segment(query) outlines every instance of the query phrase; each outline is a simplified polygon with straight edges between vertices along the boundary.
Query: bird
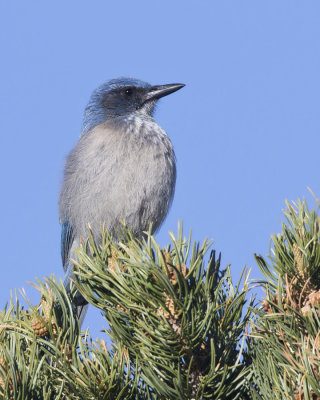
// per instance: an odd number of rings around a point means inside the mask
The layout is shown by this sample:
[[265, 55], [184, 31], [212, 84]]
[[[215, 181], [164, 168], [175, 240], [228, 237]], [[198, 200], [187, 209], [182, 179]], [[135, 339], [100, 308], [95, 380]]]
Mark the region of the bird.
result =
[[[152, 85], [139, 79], [127, 78], [117, 78], [105, 82], [93, 92], [84, 111], [82, 130], [78, 143], [67, 156], [59, 200], [59, 218], [61, 226], [61, 250], [62, 262], [65, 273], [64, 286], [70, 292], [70, 282], [73, 278], [73, 262], [69, 259], [75, 257], [74, 250], [79, 248], [81, 239], [88, 236], [88, 224], [96, 240], [101, 234], [102, 223], [110, 233], [115, 234], [123, 221], [136, 237], [141, 238], [151, 224], [151, 234], [158, 229], [166, 217], [174, 195], [176, 179], [176, 160], [173, 145], [166, 132], [157, 123], [154, 118], [155, 107], [159, 99], [183, 88], [184, 84], [179, 83], [160, 85]], [[78, 291], [73, 301], [81, 326], [89, 304]]]

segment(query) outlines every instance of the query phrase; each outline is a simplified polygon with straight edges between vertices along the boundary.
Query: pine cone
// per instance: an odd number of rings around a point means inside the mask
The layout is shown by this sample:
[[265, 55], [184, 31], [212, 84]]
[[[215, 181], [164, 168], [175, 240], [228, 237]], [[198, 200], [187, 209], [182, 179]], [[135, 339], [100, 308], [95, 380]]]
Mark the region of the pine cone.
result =
[[[0, 359], [0, 364], [1, 368], [5, 371], [6, 375], [8, 370], [7, 364], [3, 356], [1, 356]], [[9, 383], [9, 391], [12, 391], [13, 389], [14, 384], [13, 383], [12, 374], [10, 374]], [[0, 385], [2, 388], [3, 390], [5, 387], [5, 381], [0, 374]], [[16, 380], [19, 385], [20, 380], [19, 375], [16, 371]]]
[[[41, 337], [46, 337], [50, 335], [50, 333], [48, 327], [49, 322], [49, 318], [44, 318], [39, 316], [32, 321], [32, 328], [36, 336]], [[51, 321], [52, 326], [52, 330], [55, 336], [57, 334], [57, 330], [55, 325], [54, 322]]]
[[[173, 285], [176, 285], [178, 281], [177, 275], [175, 270], [171, 265], [167, 265], [169, 273], [169, 278]], [[184, 277], [186, 277], [187, 273], [188, 273], [188, 269], [184, 263], [182, 266], [181, 264], [181, 270], [179, 266], [175, 267], [181, 272]]]
[[264, 311], [267, 312], [271, 311], [269, 302], [267, 301], [269, 300], [264, 299], [266, 300], [263, 300], [261, 304], [262, 306]]
[[311, 305], [314, 306], [319, 306], [320, 304], [320, 291], [316, 291], [318, 292], [313, 292], [309, 294], [308, 298]]
[[[162, 250], [162, 253], [164, 257], [166, 265], [168, 269], [169, 274], [169, 278], [173, 285], [175, 285], [177, 282], [177, 276], [175, 268], [171, 265], [173, 265], [173, 261], [171, 255], [171, 253], [166, 251], [167, 250]], [[185, 278], [188, 272], [188, 269], [185, 264], [183, 264], [180, 269], [180, 266], [176, 266], [176, 269], [180, 270], [180, 271]]]
[[[265, 312], [271, 313], [272, 312], [270, 304], [268, 300], [266, 299], [264, 299], [261, 304]], [[287, 305], [286, 301], [287, 301], [284, 295], [282, 295], [281, 301], [283, 308], [286, 313], [288, 313]], [[278, 304], [278, 295], [276, 292], [272, 300], [272, 301], [274, 304]]]
[[304, 307], [301, 308], [301, 314], [305, 316], [312, 313], [312, 307], [316, 306], [320, 306], [320, 291], [315, 292], [315, 291], [309, 294], [306, 300]]
[[126, 272], [127, 268], [124, 266], [119, 264], [117, 253], [114, 249], [111, 249], [111, 256], [108, 257], [108, 269], [114, 271], [112, 272], [117, 272], [115, 271], [119, 270], [119, 266], [122, 267], [123, 271]]
[[41, 302], [41, 306], [45, 317], [48, 318], [50, 317], [51, 313], [53, 307], [54, 299], [53, 291], [48, 287], [47, 286], [46, 297], [42, 292]]
[[[173, 300], [168, 295], [166, 298], [166, 306], [169, 310], [171, 316], [175, 319], [179, 318], [178, 317], [178, 312], [175, 308]], [[166, 318], [170, 316], [168, 314], [167, 317]], [[167, 314], [169, 313], [165, 313]]]
[[158, 312], [158, 316], [159, 315], [165, 316], [163, 317], [168, 320], [172, 317], [173, 317], [176, 319], [178, 315], [176, 311], [175, 310], [174, 304], [172, 298], [170, 298], [167, 294], [166, 297], [166, 307], [167, 307], [169, 311], [167, 311], [163, 308], [161, 307]]
[[165, 250], [162, 250], [162, 253], [164, 257], [166, 264], [172, 264], [172, 260], [171, 253]]
[[62, 350], [62, 354], [64, 355], [67, 362], [71, 363], [72, 361], [72, 350], [70, 345], [68, 344], [67, 344], [65, 349]]
[[[0, 361], [0, 366], [5, 372], [5, 373], [7, 372], [6, 363], [3, 357], [4, 356], [1, 356]], [[5, 382], [1, 375], [0, 376], [0, 385], [4, 390], [5, 384]]]
[[294, 261], [298, 268], [299, 274], [301, 276], [305, 275], [304, 274], [303, 267], [303, 255], [297, 244], [298, 243], [293, 243], [293, 249], [294, 257]]
[[314, 340], [313, 347], [315, 350], [319, 351], [320, 347], [320, 338], [319, 333]]
[[301, 312], [303, 316], [306, 316], [310, 314], [311, 312], [312, 314], [312, 310], [311, 307], [309, 303], [308, 303], [303, 307], [301, 308]]
[[[303, 392], [302, 391], [294, 395], [294, 400], [305, 400], [305, 397]], [[314, 400], [320, 400], [320, 396], [317, 396], [314, 392], [310, 392], [312, 393], [309, 393], [309, 397], [311, 394], [311, 399]]]
[[111, 256], [108, 259], [108, 263], [109, 269], [110, 269], [115, 272], [117, 270], [118, 260], [116, 253], [112, 248], [111, 252]]

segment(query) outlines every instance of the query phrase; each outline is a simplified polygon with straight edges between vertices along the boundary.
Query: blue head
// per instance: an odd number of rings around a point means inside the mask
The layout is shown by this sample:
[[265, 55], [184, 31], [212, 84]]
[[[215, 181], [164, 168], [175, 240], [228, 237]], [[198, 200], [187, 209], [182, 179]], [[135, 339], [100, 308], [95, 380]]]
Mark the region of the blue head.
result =
[[127, 78], [120, 78], [111, 80], [101, 85], [94, 91], [85, 110], [83, 122], [83, 132], [86, 132], [95, 126], [113, 118], [130, 115], [130, 114], [137, 113], [145, 117], [152, 117], [156, 101], [160, 98], [165, 96], [178, 90], [184, 86], [183, 84], [175, 84], [152, 86], [148, 83], [140, 80]]

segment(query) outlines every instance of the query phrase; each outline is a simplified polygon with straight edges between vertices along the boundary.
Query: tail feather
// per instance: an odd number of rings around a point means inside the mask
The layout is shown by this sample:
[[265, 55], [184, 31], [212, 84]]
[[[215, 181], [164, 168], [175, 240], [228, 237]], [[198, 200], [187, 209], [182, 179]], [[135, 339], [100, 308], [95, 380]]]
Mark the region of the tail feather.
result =
[[88, 310], [88, 308], [89, 304], [87, 304], [83, 305], [77, 306], [77, 314], [79, 321], [80, 327], [81, 327], [85, 317]]
[[[81, 326], [83, 322], [88, 309], [88, 303], [84, 298], [78, 290], [73, 298], [73, 306], [79, 320], [80, 326]], [[73, 271], [72, 273], [73, 268], [73, 264], [69, 261], [67, 269], [66, 267], [66, 272], [63, 283], [66, 290], [69, 293], [71, 289], [71, 283], [74, 278]]]

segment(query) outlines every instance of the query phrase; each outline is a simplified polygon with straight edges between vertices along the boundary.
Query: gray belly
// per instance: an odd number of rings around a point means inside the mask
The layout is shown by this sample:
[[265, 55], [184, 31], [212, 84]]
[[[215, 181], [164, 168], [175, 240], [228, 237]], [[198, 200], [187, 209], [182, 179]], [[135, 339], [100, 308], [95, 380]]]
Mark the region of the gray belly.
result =
[[127, 135], [96, 129], [91, 134], [81, 138], [77, 146], [69, 156], [65, 172], [65, 177], [60, 199], [60, 219], [71, 223], [77, 236], [88, 236], [87, 226], [89, 223], [95, 235], [99, 235], [101, 224], [105, 224], [109, 231], [116, 231], [122, 220], [138, 236], [149, 228], [149, 224], [152, 223], [152, 231], [156, 230], [164, 219], [169, 209], [174, 192], [176, 174], [174, 154], [170, 140], [161, 129], [161, 136], [152, 137], [148, 136], [147, 140]]

